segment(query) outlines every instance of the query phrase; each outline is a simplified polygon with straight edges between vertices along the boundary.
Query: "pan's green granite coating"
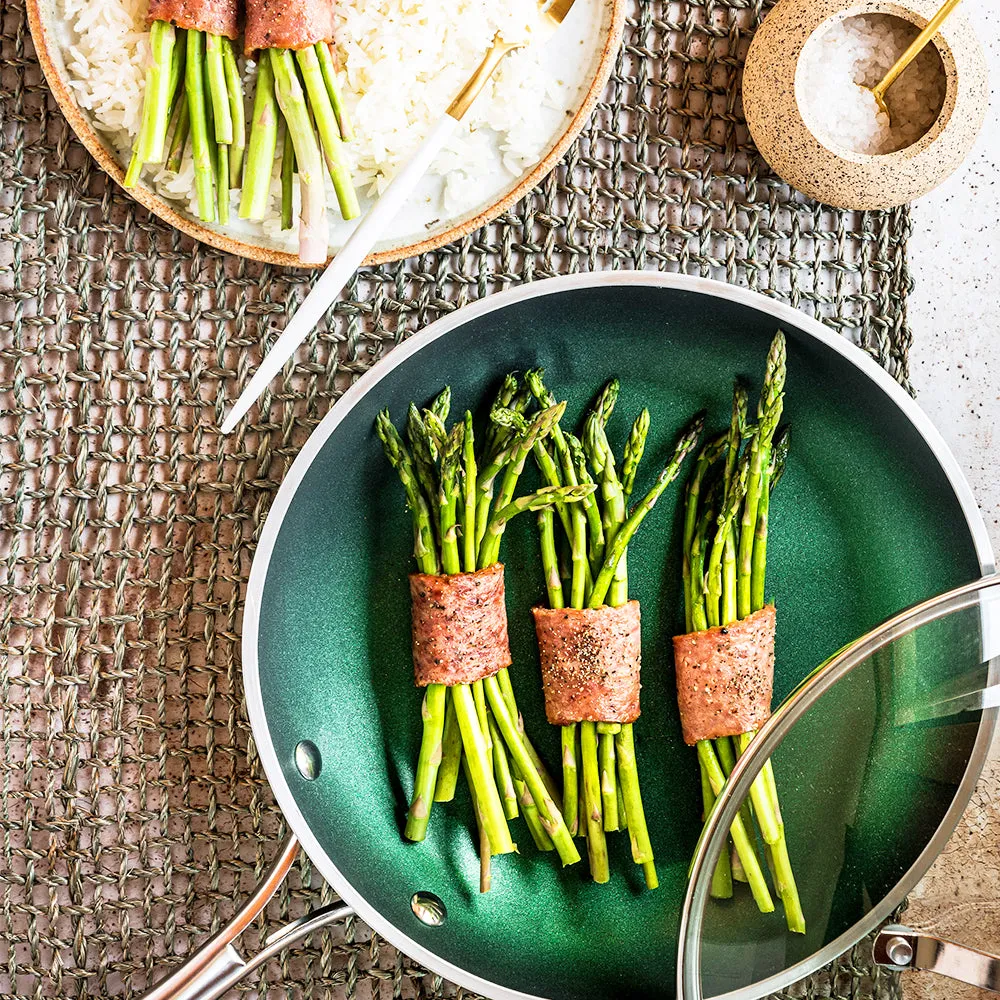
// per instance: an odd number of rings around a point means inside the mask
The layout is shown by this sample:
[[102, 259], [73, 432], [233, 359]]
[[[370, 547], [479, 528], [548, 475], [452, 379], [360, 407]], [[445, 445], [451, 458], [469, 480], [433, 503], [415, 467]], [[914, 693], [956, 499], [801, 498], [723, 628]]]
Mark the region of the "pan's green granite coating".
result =
[[[321, 450], [290, 505], [273, 553], [262, 600], [259, 641], [261, 686], [272, 740], [299, 807], [342, 875], [397, 927], [448, 962], [507, 988], [558, 999], [673, 995], [677, 919], [688, 864], [702, 821], [695, 751], [682, 743], [673, 689], [670, 637], [684, 628], [680, 583], [679, 485], [668, 490], [629, 552], [631, 594], [643, 604], [643, 714], [635, 730], [647, 814], [662, 887], [646, 892], [625, 838], [611, 838], [611, 884], [590, 884], [585, 863], [561, 871], [554, 855], [539, 855], [520, 819], [510, 825], [523, 853], [494, 859], [494, 890], [481, 897], [469, 799], [435, 806], [426, 842], [408, 844], [400, 836], [420, 740], [419, 693], [413, 686], [409, 644], [410, 523], [400, 487], [371, 428], [381, 406], [402, 418], [409, 400], [429, 400], [447, 382], [453, 387], [455, 413], [487, 401], [506, 370], [544, 365], [552, 391], [569, 402], [570, 425], [608, 377], [618, 375], [623, 389], [609, 429], [616, 448], [643, 404], [651, 410], [652, 430], [635, 490], [641, 496], [685, 421], [703, 406], [719, 428], [727, 421], [734, 375], [758, 383], [776, 320], [764, 312], [677, 288], [591, 287], [537, 297], [475, 319], [423, 348], [362, 398]], [[772, 504], [767, 597], [778, 605], [776, 700], [836, 648], [903, 607], [979, 575], [980, 568], [960, 504], [921, 436], [882, 391], [832, 349], [788, 325], [787, 418], [795, 428], [787, 472]], [[775, 760], [788, 839], [810, 932], [802, 938], [785, 935], [782, 914], [760, 915], [745, 891], [717, 914], [744, 948], [705, 970], [707, 996], [746, 981], [751, 966], [766, 974], [802, 959], [855, 921], [894, 884], [920, 851], [951, 802], [961, 767], [949, 777], [933, 772], [943, 748], [930, 730], [882, 728], [870, 750], [878, 685], [873, 670], [861, 670], [823, 701], [827, 722], [794, 732]], [[534, 526], [529, 519], [513, 524], [504, 542], [514, 684], [529, 726], [551, 768], [558, 770], [559, 731], [545, 724], [529, 607], [544, 597]], [[448, 920], [439, 929], [420, 925], [408, 906], [415, 890], [432, 890], [447, 904]], [[313, 740], [324, 758], [319, 779], [307, 783], [294, 768], [294, 748], [301, 739]], [[967, 760], [976, 732], [974, 724], [948, 737], [950, 764]], [[928, 672], [948, 670], [945, 656], [923, 665]], [[720, 975], [734, 958], [740, 967], [735, 980]]]

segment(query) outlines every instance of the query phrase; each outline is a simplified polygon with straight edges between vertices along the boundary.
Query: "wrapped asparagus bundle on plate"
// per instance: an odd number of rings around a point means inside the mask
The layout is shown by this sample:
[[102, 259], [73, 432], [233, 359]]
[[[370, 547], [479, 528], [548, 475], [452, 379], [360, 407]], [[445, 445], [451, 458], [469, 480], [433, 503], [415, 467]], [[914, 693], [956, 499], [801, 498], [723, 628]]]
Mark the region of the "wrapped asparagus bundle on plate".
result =
[[240, 187], [246, 132], [242, 84], [233, 43], [239, 36], [239, 11], [237, 0], [150, 0], [149, 10], [151, 57], [147, 72], [141, 125], [125, 177], [126, 188], [135, 185], [144, 165], [165, 163], [170, 169], [179, 170], [189, 139], [194, 168], [197, 215], [204, 221], [225, 224], [229, 219], [230, 189]]
[[338, 88], [333, 50], [333, 0], [247, 0], [245, 55], [257, 58], [257, 75], [246, 169], [239, 217], [259, 221], [267, 213], [272, 172], [279, 142], [279, 123], [284, 123], [281, 157], [282, 228], [292, 228], [292, 177], [298, 173], [300, 201], [299, 256], [303, 263], [318, 264], [326, 262], [328, 237], [325, 173], [329, 170], [342, 217], [348, 221], [361, 213], [342, 145], [351, 135]]

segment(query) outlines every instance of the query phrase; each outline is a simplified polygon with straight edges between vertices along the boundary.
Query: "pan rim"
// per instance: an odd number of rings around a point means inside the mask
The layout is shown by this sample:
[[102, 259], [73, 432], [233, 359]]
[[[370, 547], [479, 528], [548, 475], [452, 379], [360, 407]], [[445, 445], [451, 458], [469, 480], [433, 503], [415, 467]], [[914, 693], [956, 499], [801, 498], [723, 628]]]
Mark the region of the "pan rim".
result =
[[[865, 352], [815, 319], [786, 304], [753, 291], [715, 280], [674, 273], [640, 272], [595, 272], [544, 279], [489, 296], [439, 319], [396, 348], [352, 385], [314, 430], [284, 478], [268, 514], [256, 550], [247, 587], [242, 634], [242, 669], [247, 710], [260, 760], [283, 815], [313, 864], [347, 904], [379, 934], [404, 954], [456, 984], [498, 1000], [547, 1000], [482, 978], [451, 963], [419, 943], [379, 913], [347, 879], [314, 836], [285, 778], [270, 736], [260, 684], [257, 644], [262, 596], [273, 548], [293, 497], [325, 443], [358, 402], [379, 385], [383, 378], [425, 347], [468, 322], [521, 301], [577, 289], [612, 286], [678, 289], [732, 302], [763, 312], [815, 339], [858, 368], [893, 403], [926, 443], [953, 491], [964, 516], [982, 576], [995, 571], [994, 554], [984, 520], [963, 471], [935, 425], [903, 388]], [[725, 994], [715, 1000], [757, 1000], [818, 970], [862, 939], [898, 906], [944, 847], [967, 805], [984, 764], [993, 728], [983, 720], [957, 793], [928, 844], [884, 899], [848, 930], [809, 957], [773, 977]]]

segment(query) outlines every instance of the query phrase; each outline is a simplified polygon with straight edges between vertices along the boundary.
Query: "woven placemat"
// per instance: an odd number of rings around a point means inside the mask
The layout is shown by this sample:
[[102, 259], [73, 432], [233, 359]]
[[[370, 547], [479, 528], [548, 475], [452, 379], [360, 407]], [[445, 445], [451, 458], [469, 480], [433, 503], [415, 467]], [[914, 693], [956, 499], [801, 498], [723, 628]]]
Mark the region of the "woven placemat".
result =
[[[51, 100], [34, 57], [21, 0], [0, 0], [0, 233], [0, 589], [0, 722], [0, 996], [37, 997], [130, 996], [234, 911], [274, 852], [283, 825], [253, 749], [242, 703], [238, 647], [241, 601], [256, 538], [278, 484], [307, 435], [347, 385], [407, 334], [470, 300], [533, 278], [600, 268], [653, 268], [721, 278], [785, 299], [857, 341], [906, 385], [908, 337], [905, 321], [907, 213], [838, 213], [804, 200], [768, 173], [749, 145], [737, 95], [738, 69], [763, 5], [753, 0], [636, 0], [615, 74], [589, 128], [543, 186], [497, 222], [440, 252], [363, 273], [238, 435], [224, 440], [216, 430], [223, 406], [259, 362], [268, 326], [302, 295], [311, 277], [225, 257], [173, 232], [130, 202], [94, 165]], [[270, 995], [437, 996], [452, 990], [408, 961], [355, 920], [266, 969]], [[871, 969], [862, 947], [791, 995], [889, 998], [898, 982]], [[303, 861], [268, 912], [272, 922], [294, 916], [332, 896]]]

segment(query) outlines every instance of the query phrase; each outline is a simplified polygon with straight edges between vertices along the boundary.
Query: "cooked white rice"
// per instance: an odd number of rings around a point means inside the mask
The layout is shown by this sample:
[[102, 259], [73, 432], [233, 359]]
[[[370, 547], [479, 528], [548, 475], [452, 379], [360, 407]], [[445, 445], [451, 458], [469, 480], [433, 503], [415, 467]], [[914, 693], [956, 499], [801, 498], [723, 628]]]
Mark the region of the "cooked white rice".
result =
[[877, 85], [919, 32], [916, 26], [892, 14], [857, 15], [837, 22], [805, 46], [796, 90], [804, 121], [814, 132], [849, 150], [877, 156], [909, 147], [927, 132], [941, 111], [946, 85], [941, 58], [933, 44], [927, 46], [885, 93], [889, 116], [881, 112], [870, 89]]
[[[439, 117], [477, 65], [498, 30], [510, 41], [527, 36], [536, 22], [536, 0], [452, 0], [447, 5], [431, 0], [344, 0], [339, 4], [337, 37], [342, 91], [357, 138], [347, 148], [358, 191], [375, 197]], [[497, 166], [498, 150], [503, 171], [514, 178], [538, 160], [552, 129], [552, 110], [565, 97], [543, 68], [538, 45], [511, 54], [474, 106], [465, 128], [459, 130], [434, 164], [431, 173], [445, 178], [437, 211], [453, 214], [472, 210], [482, 197], [482, 177]], [[148, 55], [147, 0], [61, 0], [72, 36], [63, 56], [77, 100], [125, 159], [139, 128]], [[180, 201], [193, 213], [193, 169], [188, 156], [180, 174], [148, 167], [144, 175], [163, 196]], [[280, 234], [278, 203], [280, 194], [276, 164], [270, 213], [262, 227], [268, 235], [294, 242], [294, 234]], [[253, 88], [248, 87], [248, 112]], [[331, 206], [336, 202], [329, 184]]]

